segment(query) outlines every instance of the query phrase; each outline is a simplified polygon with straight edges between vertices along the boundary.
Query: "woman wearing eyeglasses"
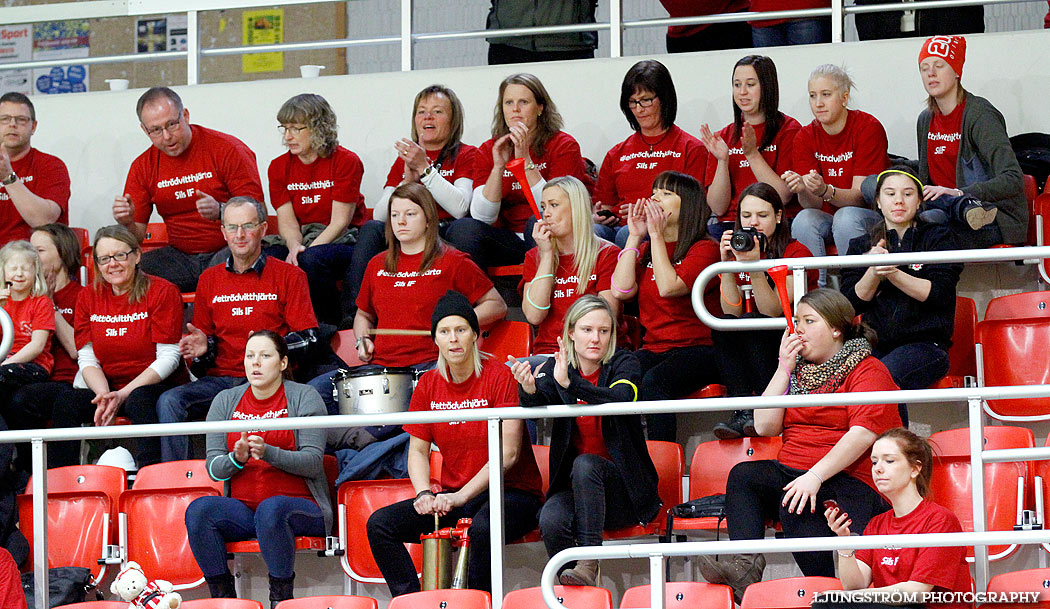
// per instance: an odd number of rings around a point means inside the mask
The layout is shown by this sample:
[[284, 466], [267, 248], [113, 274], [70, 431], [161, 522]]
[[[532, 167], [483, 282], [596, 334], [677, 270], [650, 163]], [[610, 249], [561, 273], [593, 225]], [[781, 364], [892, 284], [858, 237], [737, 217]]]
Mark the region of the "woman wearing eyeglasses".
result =
[[364, 200], [360, 190], [363, 168], [360, 157], [338, 144], [336, 115], [324, 98], [315, 94], [300, 94], [282, 104], [277, 116], [283, 144], [289, 151], [270, 162], [268, 173], [270, 200], [277, 213], [279, 232], [285, 243], [283, 247], [268, 247], [268, 254], [281, 256], [288, 262], [301, 267], [307, 275], [316, 317], [323, 322], [337, 324], [341, 318], [336, 282], [343, 277], [350, 265], [353, 246], [359, 227], [365, 223]]
[[[127, 416], [134, 423], [158, 423], [155, 404], [160, 394], [187, 379], [178, 348], [182, 324], [182, 300], [175, 285], [163, 279], [145, 274], [139, 265], [141, 257], [137, 238], [123, 226], [115, 225], [99, 229], [94, 242], [95, 284], [80, 293], [75, 311], [74, 337], [78, 352], [78, 364], [83, 380], [58, 396], [53, 413], [53, 427], [76, 427], [92, 422], [97, 426], [111, 425], [118, 415]], [[79, 441], [49, 443], [48, 463], [52, 468], [79, 463]], [[138, 438], [136, 461], [139, 467], [160, 461], [160, 443], [158, 437]]]

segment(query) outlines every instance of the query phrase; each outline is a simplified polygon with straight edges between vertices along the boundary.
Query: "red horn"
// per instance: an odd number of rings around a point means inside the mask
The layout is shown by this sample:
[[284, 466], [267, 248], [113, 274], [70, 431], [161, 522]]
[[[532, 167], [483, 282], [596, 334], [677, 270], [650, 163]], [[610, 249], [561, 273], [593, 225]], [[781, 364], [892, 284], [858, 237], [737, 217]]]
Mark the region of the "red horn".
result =
[[505, 167], [513, 174], [522, 188], [525, 197], [537, 218], [542, 220], [542, 214], [535, 200], [526, 175], [524, 160], [523, 158], [515, 158], [508, 162]]
[[776, 287], [779, 298], [782, 305], [782, 310], [787, 323], [789, 334], [793, 334], [795, 331], [793, 323], [793, 319], [791, 303], [788, 295], [786, 282], [788, 267], [785, 265], [779, 265], [767, 269], [767, 273], [772, 279]]

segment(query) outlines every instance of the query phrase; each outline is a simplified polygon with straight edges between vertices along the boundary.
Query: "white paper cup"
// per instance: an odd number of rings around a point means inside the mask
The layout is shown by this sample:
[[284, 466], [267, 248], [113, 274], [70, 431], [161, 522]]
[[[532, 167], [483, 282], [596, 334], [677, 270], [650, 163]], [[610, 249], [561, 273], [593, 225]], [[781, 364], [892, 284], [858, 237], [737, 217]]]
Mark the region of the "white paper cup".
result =
[[108, 83], [110, 90], [127, 90], [129, 87], [129, 79], [106, 79], [105, 82]]
[[326, 68], [325, 66], [317, 65], [300, 65], [301, 78], [315, 78], [319, 76], [321, 70]]

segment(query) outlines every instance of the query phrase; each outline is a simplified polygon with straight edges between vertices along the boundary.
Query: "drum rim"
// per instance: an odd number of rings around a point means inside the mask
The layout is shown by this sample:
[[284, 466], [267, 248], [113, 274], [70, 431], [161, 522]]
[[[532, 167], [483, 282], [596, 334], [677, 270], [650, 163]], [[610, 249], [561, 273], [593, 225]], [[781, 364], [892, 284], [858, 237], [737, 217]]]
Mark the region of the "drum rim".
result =
[[362, 370], [359, 368], [348, 370], [344, 369], [340, 369], [338, 377], [346, 378], [358, 378], [372, 376], [378, 376], [386, 374], [395, 375], [406, 375], [415, 376], [415, 370], [410, 367], [386, 367], [378, 369], [370, 369]]

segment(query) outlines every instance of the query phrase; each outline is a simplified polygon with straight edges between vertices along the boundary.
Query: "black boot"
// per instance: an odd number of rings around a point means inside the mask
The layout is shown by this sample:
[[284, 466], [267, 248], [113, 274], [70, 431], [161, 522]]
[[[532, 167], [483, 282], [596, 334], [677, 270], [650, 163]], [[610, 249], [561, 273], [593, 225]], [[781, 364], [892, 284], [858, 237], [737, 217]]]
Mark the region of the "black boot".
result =
[[271, 602], [271, 609], [274, 609], [279, 602], [293, 598], [293, 592], [295, 575], [294, 572], [290, 578], [280, 578], [269, 575], [269, 598]]
[[752, 437], [757, 435], [754, 425], [753, 411], [749, 410], [738, 410], [733, 412], [732, 416], [728, 422], [718, 423], [713, 429], [713, 433], [716, 438], [722, 440], [728, 440], [737, 439], [743, 436], [747, 436]]
[[212, 598], [237, 598], [233, 576], [228, 572], [219, 576], [213, 577], [206, 577], [206, 581]]

